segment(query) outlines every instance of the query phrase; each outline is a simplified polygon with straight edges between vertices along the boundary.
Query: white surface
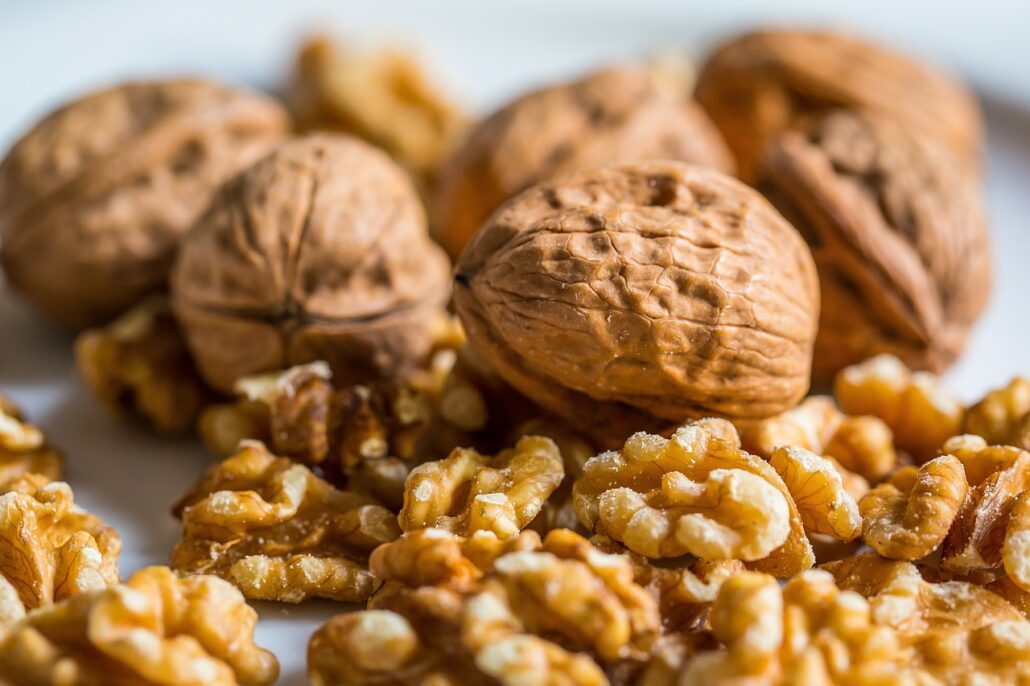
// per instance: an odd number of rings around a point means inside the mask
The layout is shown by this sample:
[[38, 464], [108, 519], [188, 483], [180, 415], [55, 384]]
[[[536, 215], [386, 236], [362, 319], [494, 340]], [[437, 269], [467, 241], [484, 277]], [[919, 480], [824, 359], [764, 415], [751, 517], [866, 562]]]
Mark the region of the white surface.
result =
[[[1030, 58], [1026, 29], [1030, 22], [1030, 3], [989, 1], [953, 3], [868, 0], [858, 3], [828, 3], [823, 0], [780, 2], [683, 2], [653, 0], [573, 2], [535, 0], [516, 3], [448, 0], [444, 2], [381, 0], [374, 3], [242, 0], [215, 3], [192, 0], [162, 5], [123, 0], [0, 2], [0, 148], [5, 146], [40, 115], [67, 96], [131, 76], [191, 72], [272, 87], [281, 82], [297, 40], [313, 28], [345, 33], [371, 43], [383, 38], [414, 42], [430, 53], [441, 75], [470, 103], [486, 107], [533, 83], [587, 68], [594, 63], [643, 53], [654, 47], [684, 46], [698, 53], [716, 36], [764, 21], [808, 21], [852, 25], [923, 52], [962, 72], [991, 97], [986, 103], [990, 126], [989, 201], [997, 241], [997, 277], [994, 298], [950, 380], [967, 399], [1030, 369], [1024, 349], [1030, 334], [1026, 300], [1030, 295], [1030, 171], [1030, 86], [1023, 71]], [[10, 393], [69, 455], [68, 477], [80, 503], [116, 527], [124, 539], [123, 574], [146, 564], [165, 563], [178, 528], [167, 510], [210, 460], [195, 441], [158, 439], [142, 428], [115, 421], [91, 400], [74, 377], [69, 338], [50, 329], [0, 288], [0, 390]], [[258, 641], [276, 653], [283, 666], [282, 684], [303, 685], [305, 648], [310, 632], [342, 606], [324, 602], [295, 607], [261, 603]]]

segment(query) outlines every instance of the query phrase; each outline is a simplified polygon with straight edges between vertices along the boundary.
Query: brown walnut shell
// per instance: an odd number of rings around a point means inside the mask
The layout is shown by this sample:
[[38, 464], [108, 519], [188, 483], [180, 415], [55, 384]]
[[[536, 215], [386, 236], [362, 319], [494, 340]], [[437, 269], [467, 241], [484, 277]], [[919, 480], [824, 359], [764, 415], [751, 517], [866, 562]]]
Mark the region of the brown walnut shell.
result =
[[496, 212], [468, 246], [458, 264], [455, 302], [472, 345], [508, 382], [548, 410], [564, 417], [610, 444], [637, 430], [654, 431], [695, 416], [763, 417], [793, 407], [806, 393], [819, 306], [817, 279], [812, 257], [800, 236], [758, 193], [720, 172], [670, 161], [650, 161], [583, 170], [560, 181], [541, 184], [519, 195]]
[[827, 30], [761, 30], [739, 36], [717, 47], [704, 63], [698, 78], [695, 95], [725, 137], [737, 158], [741, 179], [753, 180], [763, 149], [768, 139], [804, 116], [833, 107], [854, 107], [878, 112], [910, 128], [941, 139], [963, 159], [977, 166], [983, 142], [983, 122], [976, 100], [967, 88], [950, 75], [879, 46], [849, 35]]
[[817, 379], [828, 379], [839, 369], [881, 353], [892, 353], [912, 367], [941, 371], [961, 353], [971, 326], [984, 309], [991, 286], [991, 248], [976, 181], [952, 163], [950, 153], [932, 140], [915, 136], [896, 123], [881, 116], [850, 110], [833, 110], [814, 118], [802, 129], [782, 133], [769, 143], [757, 185], [808, 240], [819, 269], [823, 306], [812, 371]]
[[341, 135], [313, 135], [291, 141], [226, 185], [182, 245], [173, 273], [173, 303], [202, 376], [216, 388], [228, 392], [240, 377], [315, 360], [327, 360], [340, 386], [403, 373], [429, 351], [432, 327], [449, 292], [449, 266], [446, 256], [429, 238], [423, 209], [407, 175], [381, 151], [357, 139]]
[[267, 153], [285, 137], [290, 126], [285, 110], [268, 97], [194, 79], [129, 83], [88, 95], [49, 114], [14, 145], [0, 167], [0, 257], [9, 283], [52, 319], [74, 329], [102, 323], [141, 300], [144, 294], [164, 286], [178, 241], [207, 206], [216, 189], [227, 179]]
[[548, 86], [524, 95], [501, 108], [477, 126], [444, 166], [438, 187], [435, 228], [444, 247], [455, 258], [491, 213], [514, 195], [542, 181], [554, 179], [583, 168], [610, 163], [655, 158], [681, 160], [733, 173], [732, 155], [703, 110], [655, 68], [623, 67], [601, 70], [571, 83]]

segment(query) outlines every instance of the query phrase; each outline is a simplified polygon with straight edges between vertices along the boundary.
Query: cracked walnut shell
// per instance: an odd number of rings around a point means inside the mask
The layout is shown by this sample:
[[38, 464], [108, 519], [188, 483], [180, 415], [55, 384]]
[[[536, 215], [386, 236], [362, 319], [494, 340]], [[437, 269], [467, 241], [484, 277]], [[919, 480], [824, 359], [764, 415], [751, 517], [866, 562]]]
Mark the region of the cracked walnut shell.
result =
[[0, 167], [0, 257], [8, 282], [53, 320], [76, 329], [102, 323], [140, 300], [146, 293], [163, 287], [176, 245], [224, 181], [279, 144], [289, 128], [287, 113], [269, 97], [197, 80], [170, 80], [130, 83], [89, 94], [48, 115], [14, 145]]
[[327, 360], [339, 386], [403, 374], [412, 369], [431, 348], [433, 328], [449, 290], [448, 262], [426, 233], [424, 213], [409, 179], [383, 152], [348, 136], [312, 135], [289, 142], [225, 185], [181, 246], [172, 277], [173, 305], [201, 374], [214, 388], [230, 394], [237, 378], [315, 360]]
[[674, 162], [652, 161], [580, 171], [560, 181], [539, 185], [521, 194], [498, 211], [467, 248], [457, 267], [455, 302], [472, 346], [508, 383], [550, 411], [616, 446], [635, 430], [658, 431], [689, 418], [714, 414], [751, 418], [771, 415], [794, 406], [806, 392], [819, 299], [811, 256], [796, 232], [756, 192], [717, 172]]

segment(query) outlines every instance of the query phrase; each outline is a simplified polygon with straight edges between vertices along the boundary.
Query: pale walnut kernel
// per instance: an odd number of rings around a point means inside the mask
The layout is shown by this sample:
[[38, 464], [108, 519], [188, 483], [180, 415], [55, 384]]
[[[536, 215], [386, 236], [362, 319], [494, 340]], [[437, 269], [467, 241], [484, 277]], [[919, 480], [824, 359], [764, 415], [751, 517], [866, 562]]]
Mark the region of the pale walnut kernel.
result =
[[922, 462], [933, 456], [947, 439], [959, 432], [964, 410], [961, 404], [944, 389], [937, 376], [924, 372], [912, 372], [895, 356], [883, 354], [844, 369], [837, 375], [834, 384], [834, 394], [843, 412], [853, 415], [872, 415], [880, 418], [890, 427], [897, 447], [908, 452], [918, 461]]
[[1030, 493], [1023, 491], [1015, 500], [1010, 509], [1004, 539], [1002, 555], [1005, 570], [1009, 579], [1023, 590], [1030, 591]]
[[61, 479], [64, 463], [63, 454], [47, 441], [41, 431], [35, 426], [26, 422], [17, 406], [2, 394], [0, 394], [0, 485], [28, 474], [38, 474], [44, 476], [49, 480]]
[[825, 456], [833, 458], [847, 471], [858, 475], [870, 482], [877, 482], [889, 473], [897, 465], [897, 456], [894, 446], [893, 434], [888, 426], [879, 418], [866, 415], [846, 416], [822, 451]]
[[101, 684], [160, 684], [164, 686], [264, 686], [278, 679], [278, 663], [272, 654], [256, 646], [252, 639], [258, 616], [234, 587], [218, 578], [207, 576], [179, 578], [166, 567], [149, 567], [136, 572], [123, 585], [79, 595], [51, 607], [33, 612], [6, 634], [0, 644], [0, 683], [94, 686]]
[[845, 488], [841, 475], [833, 463], [803, 448], [787, 446], [779, 448], [771, 455], [770, 463], [784, 481], [797, 507], [806, 529], [812, 532], [830, 535], [842, 541], [851, 541], [862, 533], [862, 519], [856, 501]]
[[981, 436], [990, 444], [1011, 445], [1030, 450], [1030, 379], [1020, 376], [1014, 378], [1007, 386], [990, 391], [979, 401], [967, 410], [963, 424], [963, 432]]
[[949, 438], [941, 448], [942, 454], [954, 455], [963, 465], [967, 480], [971, 486], [978, 486], [995, 473], [1008, 469], [1026, 452], [1016, 446], [998, 445], [990, 445], [980, 436], [964, 434]]
[[276, 458], [259, 442], [243, 442], [237, 454], [211, 467], [179, 504], [183, 525], [182, 539], [172, 551], [172, 565], [181, 572], [215, 574], [236, 584], [247, 598], [299, 602], [313, 596], [348, 601], [363, 601], [375, 590], [376, 580], [366, 566], [367, 555], [378, 545], [400, 534], [392, 514], [367, 496], [336, 489], [306, 468], [285, 458]]
[[962, 464], [949, 454], [932, 460], [920, 467], [911, 488], [903, 489], [892, 483], [880, 484], [860, 501], [860, 509], [863, 519], [863, 540], [874, 550], [887, 558], [907, 560], [919, 559], [933, 552], [944, 540], [962, 505], [968, 489]]
[[503, 451], [493, 458], [486, 457], [471, 449], [457, 448], [445, 459], [422, 464], [411, 471], [405, 486], [404, 504], [398, 519], [403, 530], [408, 531], [429, 526], [439, 527], [463, 534], [480, 530], [491, 531], [501, 538], [515, 536], [537, 516], [546, 500], [562, 481], [564, 474], [563, 460], [557, 447], [551, 439], [535, 436], [527, 436], [520, 439], [513, 448]]

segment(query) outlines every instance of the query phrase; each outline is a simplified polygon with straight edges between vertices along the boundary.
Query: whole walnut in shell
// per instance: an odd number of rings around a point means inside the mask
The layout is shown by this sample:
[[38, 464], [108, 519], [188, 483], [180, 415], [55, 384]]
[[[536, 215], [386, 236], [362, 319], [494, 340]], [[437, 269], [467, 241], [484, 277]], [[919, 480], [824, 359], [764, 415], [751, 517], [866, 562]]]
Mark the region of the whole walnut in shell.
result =
[[557, 178], [580, 169], [610, 163], [655, 158], [681, 160], [731, 173], [734, 167], [730, 152], [701, 108], [688, 98], [683, 86], [657, 67], [625, 67], [604, 69], [573, 82], [545, 87], [522, 96], [495, 112], [477, 126], [444, 166], [438, 188], [435, 228], [443, 245], [455, 258], [490, 214], [506, 200], [540, 181]]
[[285, 137], [290, 123], [284, 110], [270, 98], [194, 79], [130, 83], [87, 95], [51, 113], [14, 144], [0, 167], [0, 257], [8, 282], [50, 318], [66, 326], [79, 328], [107, 321], [165, 283], [177, 242], [208, 205], [216, 189], [227, 179], [269, 151]]
[[696, 97], [725, 136], [737, 159], [741, 179], [752, 180], [764, 147], [770, 137], [793, 124], [801, 117], [839, 106], [875, 111], [913, 130], [921, 131], [945, 142], [962, 160], [977, 167], [984, 136], [981, 114], [975, 98], [965, 86], [946, 73], [850, 35], [822, 30], [782, 30], [762, 30], [741, 35], [717, 47], [702, 66], [696, 88]]
[[173, 304], [201, 374], [213, 387], [229, 393], [238, 378], [313, 360], [327, 360], [339, 385], [347, 385], [407, 371], [429, 350], [436, 318], [449, 293], [449, 265], [446, 257], [428, 236], [424, 211], [407, 175], [381, 151], [348, 136], [314, 135], [290, 141], [226, 185], [182, 245], [172, 277]]
[[613, 444], [639, 429], [655, 432], [694, 416], [763, 417], [794, 406], [807, 390], [819, 304], [815, 267], [802, 238], [758, 193], [720, 172], [670, 161], [648, 161], [580, 171], [560, 181], [541, 184], [521, 194], [495, 213], [466, 249], [457, 267], [455, 302], [473, 347], [514, 387], [546, 408]]
[[850, 110], [832, 110], [812, 119], [801, 129], [784, 132], [771, 141], [762, 160], [758, 186], [807, 239], [818, 266], [823, 303], [812, 371], [818, 379], [828, 379], [839, 369], [882, 353], [892, 353], [914, 368], [941, 371], [961, 353], [971, 326], [984, 309], [991, 286], [991, 248], [976, 182], [952, 163], [950, 154], [934, 141], [914, 135], [886, 117]]

